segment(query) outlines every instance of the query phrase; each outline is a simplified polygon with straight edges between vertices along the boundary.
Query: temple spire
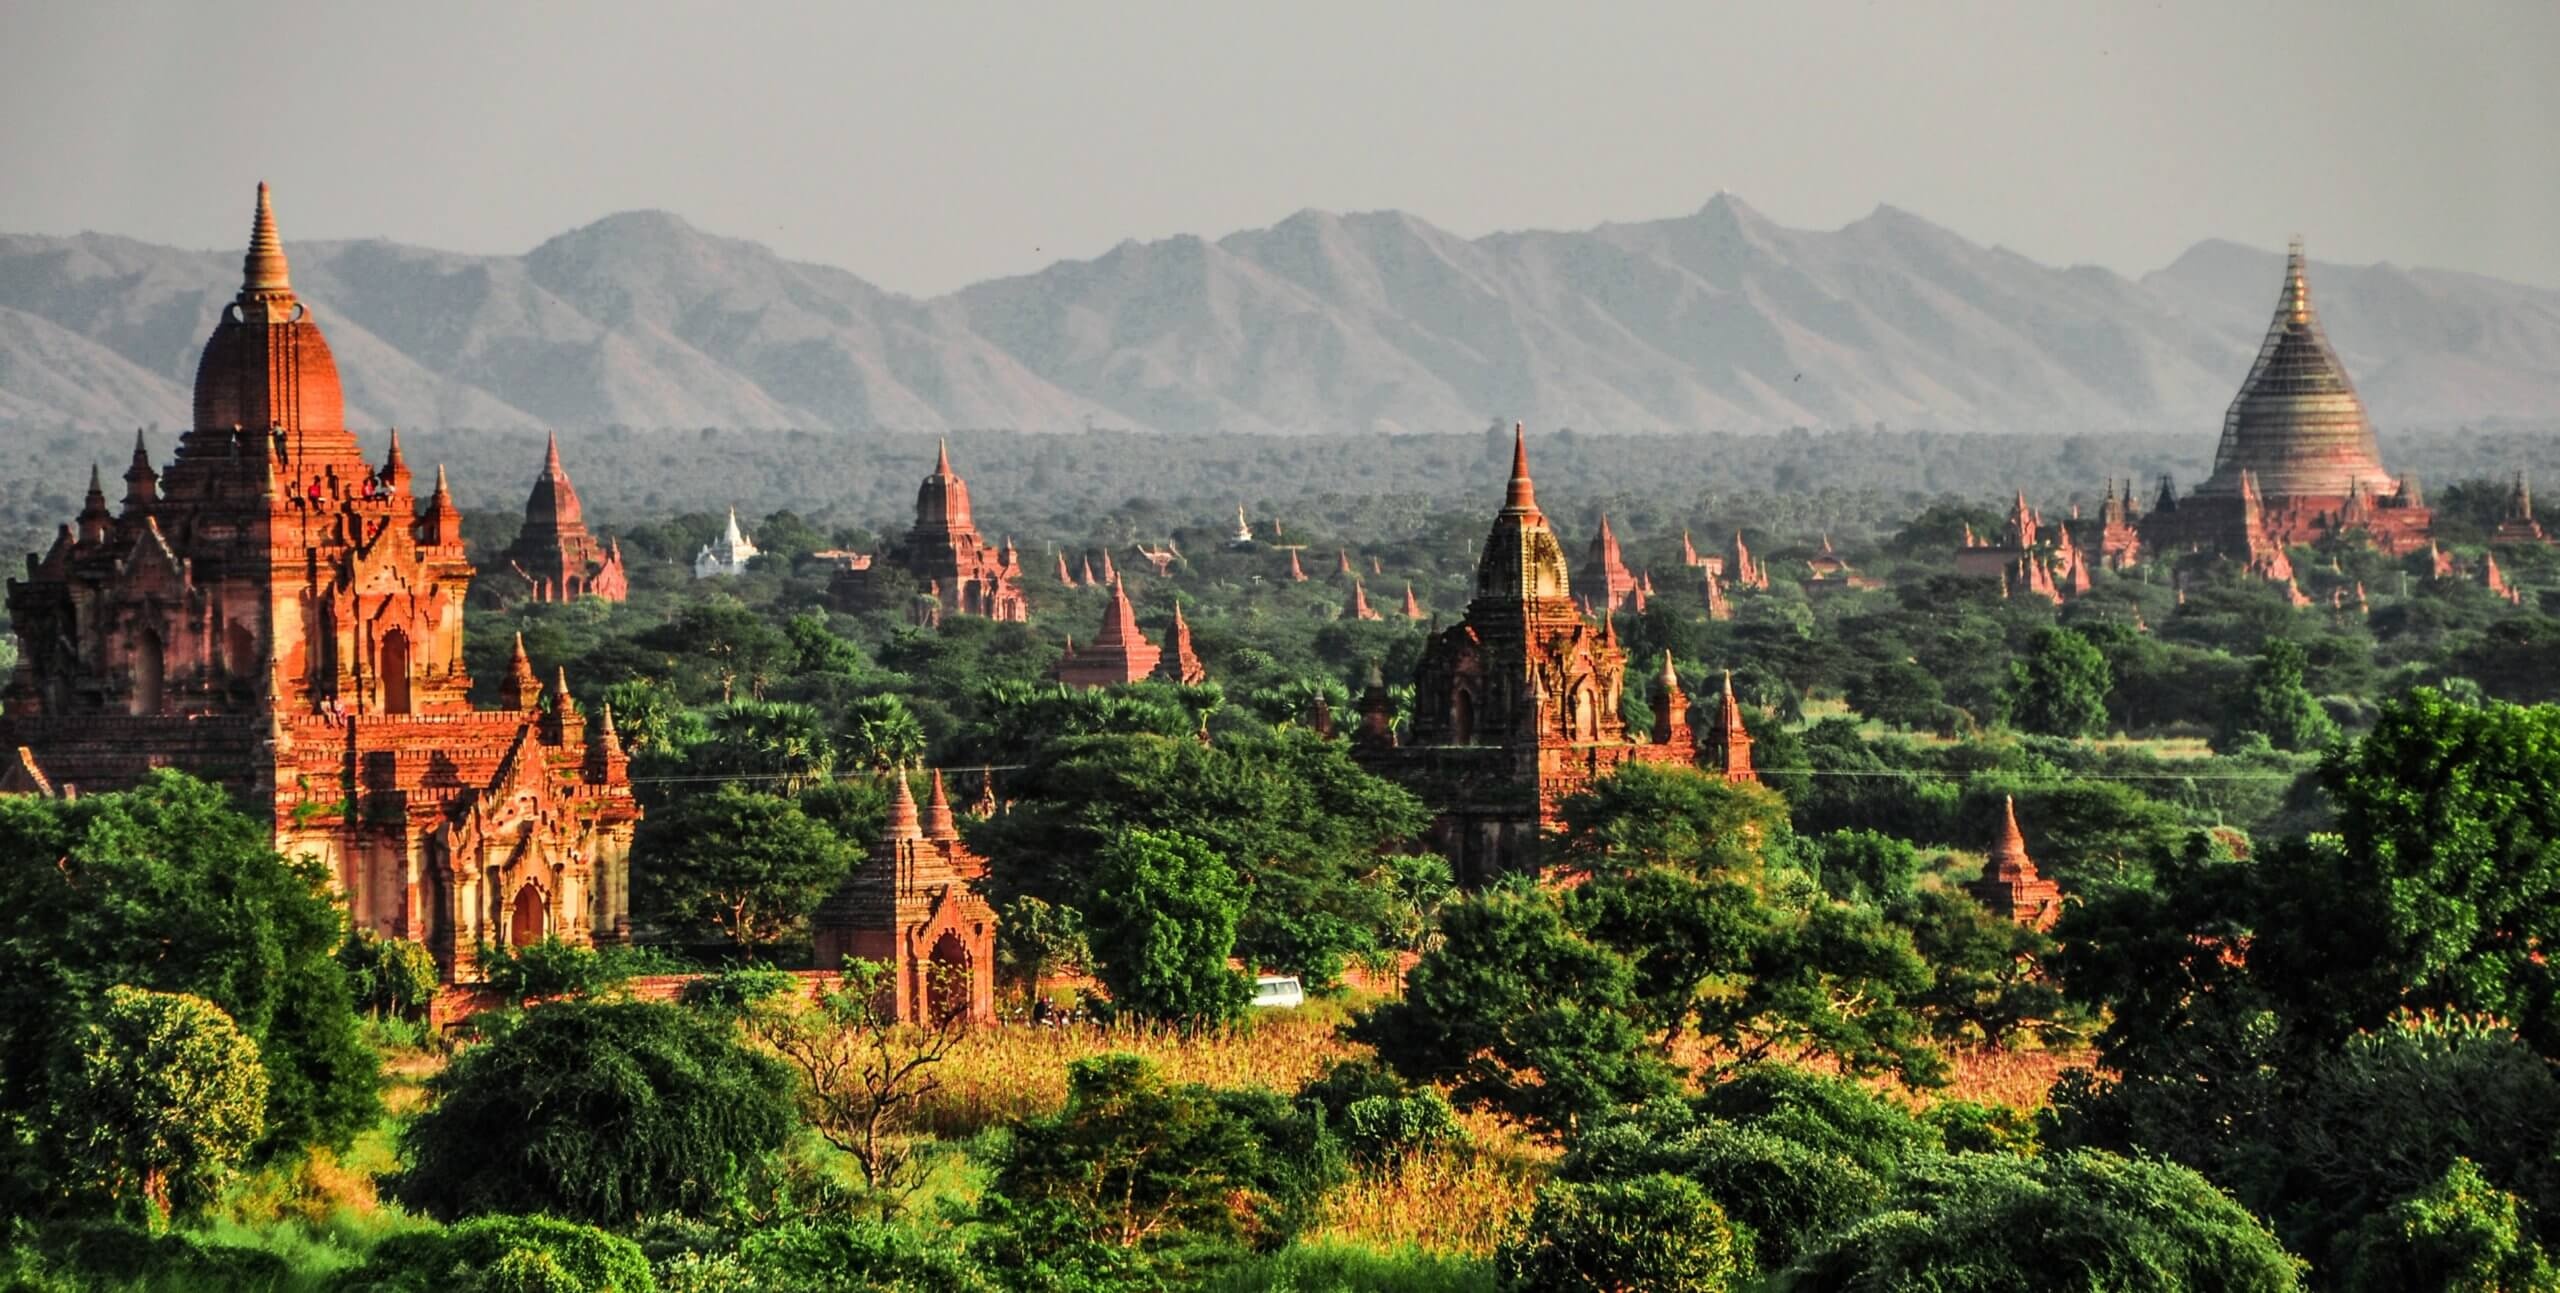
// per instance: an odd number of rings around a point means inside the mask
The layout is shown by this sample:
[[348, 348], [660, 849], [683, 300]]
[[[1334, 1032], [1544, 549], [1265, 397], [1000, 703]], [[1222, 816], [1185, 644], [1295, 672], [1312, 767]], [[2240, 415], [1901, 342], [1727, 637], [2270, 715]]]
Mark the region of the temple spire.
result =
[[2287, 322], [2307, 323], [2312, 313], [2307, 282], [2306, 258], [2303, 239], [2297, 234], [2289, 241], [2283, 298], [2279, 312]]
[[947, 437], [940, 438], [935, 475], [948, 476], [953, 474], [948, 455]]
[[939, 840], [958, 839], [954, 812], [947, 796], [943, 774], [939, 768], [931, 773], [929, 797], [924, 812], [924, 830], [928, 838]]
[[893, 841], [922, 839], [923, 833], [919, 811], [905, 772], [901, 770], [892, 774], [893, 789], [885, 832], [886, 838]]
[[1525, 448], [1525, 425], [1515, 421], [1515, 442], [1511, 475], [1508, 483], [1505, 510], [1534, 510], [1536, 506], [1534, 495], [1534, 484], [1531, 478]]
[[258, 186], [256, 207], [250, 244], [244, 259], [243, 296], [290, 296], [289, 268], [278, 234], [268, 185], [262, 181]]
[[[562, 474], [564, 470], [559, 455], [555, 431], [547, 432], [546, 457], [543, 470], [549, 474]], [[734, 509], [732, 509], [732, 519], [734, 519]]]

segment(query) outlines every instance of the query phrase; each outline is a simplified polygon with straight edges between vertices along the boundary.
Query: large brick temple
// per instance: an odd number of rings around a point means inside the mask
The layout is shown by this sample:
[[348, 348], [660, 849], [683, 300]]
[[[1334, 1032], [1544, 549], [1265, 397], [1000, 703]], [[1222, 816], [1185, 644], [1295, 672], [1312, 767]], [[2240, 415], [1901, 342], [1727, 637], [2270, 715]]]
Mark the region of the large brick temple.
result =
[[560, 674], [545, 688], [520, 650], [501, 710], [474, 710], [463, 660], [464, 597], [473, 573], [443, 474], [422, 506], [394, 435], [385, 461], [372, 464], [345, 425], [337, 367], [311, 309], [294, 294], [266, 187], [261, 185], [241, 287], [206, 343], [197, 373], [192, 423], [163, 475], [138, 444], [120, 506], [111, 510], [94, 474], [83, 511], [5, 593], [21, 654], [0, 698], [0, 747], [23, 782], [60, 793], [129, 787], [154, 767], [176, 767], [220, 782], [271, 817], [278, 849], [326, 867], [360, 927], [425, 942], [450, 981], [473, 978], [476, 947], [556, 936], [578, 944], [629, 937], [628, 853], [639, 813], [609, 711], [582, 715]]
[[1693, 730], [1687, 722], [1687, 700], [1667, 659], [1655, 695], [1656, 730], [1633, 734], [1621, 714], [1627, 654], [1606, 614], [1596, 624], [1580, 611], [1571, 589], [1565, 550], [1537, 504], [1521, 429], [1515, 425], [1515, 452], [1507, 493], [1480, 558], [1475, 591], [1460, 623], [1431, 637], [1417, 666], [1410, 732], [1399, 740], [1383, 720], [1384, 687], [1371, 687], [1354, 745], [1364, 763], [1412, 788], [1435, 813], [1434, 835], [1462, 883], [1482, 883], [1506, 872], [1535, 870], [1541, 833], [1557, 825], [1564, 798], [1629, 761], [1707, 767], [1734, 780], [1753, 780], [1748, 737], [1728, 679], [1716, 723]]
[[[923, 594], [932, 601], [936, 620], [944, 607], [961, 614], [1019, 623], [1028, 621], [1028, 602], [1020, 586], [1021, 566], [1018, 551], [1008, 537], [1000, 547], [987, 543], [975, 525], [967, 483], [952, 469], [946, 441], [940, 448], [934, 470], [920, 483], [915, 510], [916, 523], [886, 561], [913, 576]], [[840, 569], [830, 583], [829, 600], [839, 609], [853, 611], [873, 608], [882, 602], [878, 579], [880, 560]]]
[[2382, 464], [2374, 428], [2312, 305], [2302, 247], [2298, 239], [2290, 248], [2280, 297], [2262, 347], [2227, 413], [2212, 473], [2183, 499], [2164, 480], [2159, 501], [2140, 524], [2144, 545], [2160, 555], [2211, 551], [2271, 572], [2285, 548], [2359, 533], [2381, 550], [2402, 554], [2428, 545], [2431, 515], [2414, 480], [2393, 476]]
[[618, 540], [609, 545], [594, 538], [584, 523], [582, 505], [562, 463], [555, 434], [547, 444], [545, 461], [528, 497], [523, 528], [502, 558], [523, 583], [533, 602], [567, 602], [590, 596], [616, 602], [628, 600], [629, 583]]

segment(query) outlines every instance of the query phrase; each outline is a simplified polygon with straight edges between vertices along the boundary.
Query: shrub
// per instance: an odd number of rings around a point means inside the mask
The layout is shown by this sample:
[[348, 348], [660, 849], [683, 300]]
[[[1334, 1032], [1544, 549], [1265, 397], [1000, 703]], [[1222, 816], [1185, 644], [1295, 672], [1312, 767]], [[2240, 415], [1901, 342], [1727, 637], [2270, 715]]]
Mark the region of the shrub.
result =
[[647, 1003], [564, 1002], [535, 1008], [505, 1034], [464, 1053], [430, 1084], [438, 1102], [405, 1130], [400, 1144], [408, 1166], [391, 1182], [397, 1198], [442, 1218], [485, 1212], [546, 1213], [606, 1224], [662, 1212], [699, 1216], [723, 1204], [794, 1129], [786, 1073], [777, 1062], [739, 1046], [727, 1027], [674, 1007]]
[[268, 1081], [256, 1046], [221, 1009], [199, 997], [115, 986], [95, 1016], [70, 1039], [56, 1080], [51, 1133], [77, 1187], [111, 1201], [147, 1202], [159, 1213], [188, 1213], [210, 1201], [223, 1179], [256, 1142], [263, 1128]]
[[2560, 1276], [2522, 1223], [2520, 1199], [2491, 1185], [2468, 1159], [2457, 1159], [2438, 1182], [2373, 1215], [2341, 1241], [2338, 1267], [2346, 1293], [2395, 1293], [2400, 1290], [2441, 1290], [2445, 1293], [2544, 1293], [2560, 1290]]
[[1433, 1088], [1411, 1086], [1372, 1059], [1340, 1060], [1299, 1090], [1298, 1101], [1323, 1111], [1329, 1128], [1353, 1162], [1372, 1167], [1404, 1154], [1438, 1146], [1461, 1144], [1467, 1137], [1448, 1101]]
[[1666, 1174], [1653, 1174], [1624, 1181], [1552, 1183], [1542, 1190], [1523, 1234], [1500, 1249], [1495, 1262], [1505, 1288], [1531, 1293], [1559, 1290], [1589, 1290], [1598, 1293], [1716, 1293], [1744, 1287], [1756, 1272], [1749, 1237], [1735, 1228], [1695, 1182]]
[[331, 1286], [333, 1293], [656, 1293], [657, 1285], [647, 1258], [633, 1241], [592, 1227], [544, 1216], [487, 1215], [448, 1228], [397, 1235], [381, 1241], [362, 1267], [343, 1273]]
[[1764, 1063], [1741, 1067], [1694, 1099], [1691, 1106], [1704, 1118], [1719, 1119], [1773, 1134], [1806, 1147], [1841, 1154], [1882, 1178], [1891, 1179], [1915, 1156], [1935, 1153], [1942, 1145], [1936, 1129], [1862, 1083], [1782, 1064]]
[[433, 957], [422, 944], [408, 939], [385, 937], [368, 930], [354, 930], [340, 946], [337, 959], [348, 975], [356, 1007], [374, 1016], [413, 1020], [423, 1019], [440, 987], [440, 973]]
[[2116, 1291], [2175, 1289], [2196, 1293], [2278, 1293], [2299, 1288], [2299, 1263], [2285, 1253], [2263, 1223], [2190, 1169], [2156, 1161], [2124, 1159], [2098, 1151], [2077, 1151], [2038, 1159], [1977, 1155], [1956, 1156], [1916, 1166], [1891, 1204], [1807, 1250], [1776, 1283], [1788, 1293], [1825, 1293], [1884, 1288], [1961, 1288], [1973, 1293], [2021, 1293], [2058, 1288]]
[[758, 1003], [798, 989], [800, 979], [789, 971], [767, 966], [733, 966], [686, 983], [682, 992], [683, 1004], [718, 1015], [733, 1017], [743, 1015]]
[[594, 948], [571, 944], [553, 936], [520, 946], [481, 944], [477, 958], [483, 982], [491, 989], [515, 1001], [602, 995], [624, 985], [634, 974], [628, 964], [604, 955]]
[[952, 1244], [902, 1227], [874, 1222], [796, 1221], [758, 1229], [742, 1241], [738, 1255], [741, 1267], [758, 1286], [795, 1293], [981, 1293], [993, 1286]]

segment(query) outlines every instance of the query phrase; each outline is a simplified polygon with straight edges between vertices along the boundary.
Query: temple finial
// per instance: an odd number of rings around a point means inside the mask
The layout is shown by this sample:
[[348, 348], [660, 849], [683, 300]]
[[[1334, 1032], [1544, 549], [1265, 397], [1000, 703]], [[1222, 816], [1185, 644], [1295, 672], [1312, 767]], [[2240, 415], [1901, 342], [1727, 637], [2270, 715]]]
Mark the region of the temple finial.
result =
[[551, 473], [559, 473], [562, 469], [557, 446], [556, 431], [547, 432], [545, 471]]
[[2289, 242], [2288, 248], [2284, 302], [2282, 311], [2290, 320], [2298, 322], [2306, 320], [2311, 312], [2307, 282], [2307, 263], [2303, 239], [2297, 234]]
[[953, 474], [948, 455], [947, 437], [942, 437], [939, 442], [937, 462], [935, 474], [946, 476]]
[[1506, 500], [1506, 508], [1532, 510], [1535, 506], [1533, 482], [1530, 475], [1525, 448], [1525, 428], [1523, 423], [1515, 421], [1515, 441], [1513, 462]]
[[291, 290], [287, 260], [281, 246], [273, 212], [269, 187], [263, 180], [258, 186], [256, 207], [250, 244], [244, 260], [243, 294], [289, 294]]

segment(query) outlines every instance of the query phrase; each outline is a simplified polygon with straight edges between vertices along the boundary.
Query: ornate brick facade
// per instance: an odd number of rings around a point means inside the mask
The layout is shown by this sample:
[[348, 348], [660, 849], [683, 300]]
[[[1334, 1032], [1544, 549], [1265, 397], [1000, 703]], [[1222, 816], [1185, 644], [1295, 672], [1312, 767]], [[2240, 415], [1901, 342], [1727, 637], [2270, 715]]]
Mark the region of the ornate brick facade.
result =
[[558, 936], [576, 943], [628, 937], [628, 850], [639, 814], [608, 713], [587, 723], [559, 680], [547, 699], [492, 713], [472, 709], [463, 662], [464, 593], [473, 574], [443, 475], [421, 508], [396, 439], [376, 469], [343, 422], [337, 372], [322, 332], [291, 287], [266, 188], [262, 184], [241, 288], [206, 344], [196, 379], [194, 420], [162, 476], [138, 446], [121, 509], [110, 514], [101, 491], [6, 591], [21, 658], [0, 699], [0, 749], [25, 749], [26, 764], [54, 786], [100, 791], [131, 785], [153, 767], [172, 766], [221, 782], [271, 814], [278, 849], [325, 865], [358, 926], [427, 943], [448, 978], [471, 978], [476, 945]]
[[531, 599], [538, 602], [566, 602], [589, 596], [620, 603], [628, 598], [628, 580], [618, 542], [608, 546], [592, 537], [584, 523], [582, 505], [562, 465], [555, 435], [548, 443], [544, 465], [533, 486], [526, 505], [524, 526], [502, 559], [526, 583]]
[[837, 967], [849, 956], [886, 966], [892, 1016], [903, 1022], [936, 1021], [963, 1014], [973, 1024], [994, 1020], [993, 973], [996, 915], [975, 887], [987, 864], [961, 840], [940, 772], [933, 773], [930, 799], [921, 815], [904, 774], [896, 778], [888, 822], [878, 843], [840, 891], [822, 904], [813, 922], [815, 956], [821, 970]]
[[[1461, 623], [1430, 638], [1418, 664], [1409, 739], [1378, 731], [1386, 694], [1380, 686], [1362, 701], [1362, 728], [1354, 746], [1364, 763], [1411, 786], [1436, 813], [1435, 835], [1462, 881], [1479, 884], [1507, 871], [1535, 869], [1541, 832], [1555, 824], [1563, 798], [1629, 760], [1694, 766], [1702, 752], [1686, 740], [1654, 741], [1630, 733], [1621, 714], [1626, 656], [1609, 619], [1594, 624], [1580, 613], [1571, 590], [1564, 550], [1536, 503], [1524, 445], [1515, 426], [1515, 457], [1504, 508], [1498, 513], [1479, 564], [1475, 594]], [[1713, 764], [1723, 768], [1729, 752], [1748, 776], [1748, 737], [1736, 708], [1728, 714], [1739, 742], [1728, 740]], [[1685, 707], [1674, 677], [1659, 712]]]

